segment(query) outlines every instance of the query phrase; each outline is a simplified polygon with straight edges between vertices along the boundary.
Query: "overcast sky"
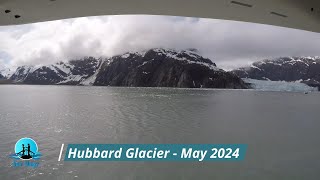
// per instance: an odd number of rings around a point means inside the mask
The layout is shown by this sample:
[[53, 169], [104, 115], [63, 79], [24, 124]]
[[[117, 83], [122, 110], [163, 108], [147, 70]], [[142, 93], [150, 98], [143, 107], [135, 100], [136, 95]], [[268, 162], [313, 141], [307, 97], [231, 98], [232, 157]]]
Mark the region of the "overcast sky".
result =
[[39, 23], [15, 26], [6, 26], [0, 27], [0, 64], [13, 65], [13, 66], [30, 64], [47, 64], [53, 62], [60, 61], [87, 56], [110, 56], [120, 54], [129, 51], [138, 51], [156, 47], [161, 47], [178, 49], [194, 48], [198, 49], [201, 54], [215, 62], [218, 66], [227, 69], [248, 65], [252, 62], [266, 58], [285, 56], [320, 56], [320, 34], [305, 31], [258, 24], [231, 21], [210, 19], [189, 18], [162, 16], [127, 16], [108, 16], [80, 18]]

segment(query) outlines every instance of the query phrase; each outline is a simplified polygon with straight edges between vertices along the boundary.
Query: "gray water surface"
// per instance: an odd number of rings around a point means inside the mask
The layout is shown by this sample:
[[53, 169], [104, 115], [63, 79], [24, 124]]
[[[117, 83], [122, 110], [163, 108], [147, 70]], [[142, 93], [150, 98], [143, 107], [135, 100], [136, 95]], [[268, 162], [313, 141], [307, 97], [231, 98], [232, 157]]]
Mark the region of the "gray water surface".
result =
[[[291, 180], [298, 179], [318, 180], [320, 176], [320, 93], [311, 93], [306, 95], [301, 93], [266, 92], [246, 90], [207, 90], [160, 88], [125, 88], [103, 87], [55, 86], [0, 85], [0, 179], [131, 179], [242, 179], [246, 180], [267, 179]], [[245, 160], [240, 162], [70, 162], [58, 161], [61, 143], [131, 143], [211, 143], [234, 143], [249, 144]], [[43, 155], [38, 168], [17, 168], [11, 167], [12, 160], [7, 156], [13, 152], [15, 143], [22, 137], [30, 137], [36, 140], [40, 151]]]

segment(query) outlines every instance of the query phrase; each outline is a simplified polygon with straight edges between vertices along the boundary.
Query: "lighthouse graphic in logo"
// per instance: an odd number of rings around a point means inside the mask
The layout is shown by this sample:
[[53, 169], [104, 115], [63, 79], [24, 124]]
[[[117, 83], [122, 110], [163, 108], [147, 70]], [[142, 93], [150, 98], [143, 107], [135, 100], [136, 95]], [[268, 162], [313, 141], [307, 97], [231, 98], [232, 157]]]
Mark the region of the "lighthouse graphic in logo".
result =
[[38, 151], [38, 147], [37, 144], [33, 139], [29, 138], [22, 138], [16, 142], [15, 147], [15, 154], [13, 154], [12, 153], [11, 158], [17, 159], [28, 160], [33, 159], [35, 160], [40, 159], [41, 155], [42, 154]]

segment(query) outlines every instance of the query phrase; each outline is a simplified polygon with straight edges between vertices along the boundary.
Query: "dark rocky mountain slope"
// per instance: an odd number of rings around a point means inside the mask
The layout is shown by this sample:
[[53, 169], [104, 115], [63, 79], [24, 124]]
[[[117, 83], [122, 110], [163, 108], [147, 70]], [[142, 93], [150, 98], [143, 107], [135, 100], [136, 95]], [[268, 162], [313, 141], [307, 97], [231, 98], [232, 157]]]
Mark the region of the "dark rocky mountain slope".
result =
[[229, 88], [233, 89], [244, 88], [248, 88], [242, 80], [232, 73], [226, 72], [224, 70], [217, 68], [215, 63], [210, 60], [199, 55], [193, 50], [175, 51], [175, 50], [155, 48], [141, 53], [127, 53], [120, 56], [114, 56], [103, 63], [96, 77], [94, 85], [111, 86], [124, 86], [147, 87], [169, 87], [192, 88]]

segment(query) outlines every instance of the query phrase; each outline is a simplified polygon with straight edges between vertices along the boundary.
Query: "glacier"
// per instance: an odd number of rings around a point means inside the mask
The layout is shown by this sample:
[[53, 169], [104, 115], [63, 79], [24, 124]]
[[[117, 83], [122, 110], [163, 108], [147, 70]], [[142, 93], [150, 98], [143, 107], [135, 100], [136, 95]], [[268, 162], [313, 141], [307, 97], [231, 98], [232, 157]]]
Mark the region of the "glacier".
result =
[[314, 87], [311, 87], [303, 83], [297, 82], [276, 81], [263, 80], [259, 80], [247, 78], [242, 78], [243, 81], [250, 84], [253, 89], [264, 91], [275, 91], [294, 92], [307, 92], [318, 91], [318, 88]]

